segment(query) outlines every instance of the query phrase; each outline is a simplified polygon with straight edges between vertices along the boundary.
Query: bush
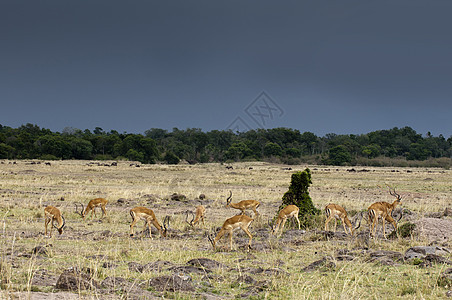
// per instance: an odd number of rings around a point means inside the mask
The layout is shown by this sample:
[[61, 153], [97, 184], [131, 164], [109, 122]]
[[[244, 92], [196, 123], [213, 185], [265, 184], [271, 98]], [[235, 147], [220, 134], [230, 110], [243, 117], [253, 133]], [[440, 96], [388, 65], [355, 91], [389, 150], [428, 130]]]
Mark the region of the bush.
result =
[[296, 205], [299, 209], [299, 218], [302, 226], [305, 228], [312, 226], [317, 222], [315, 216], [320, 215], [320, 210], [315, 207], [309, 194], [308, 188], [312, 182], [311, 179], [311, 172], [309, 168], [307, 168], [303, 171], [297, 172], [291, 175], [291, 183], [287, 192], [283, 195], [282, 200], [282, 205], [280, 206], [279, 211], [288, 205]]
[[167, 164], [178, 164], [180, 162], [180, 158], [173, 153], [174, 152], [168, 151], [165, 155], [163, 159]]

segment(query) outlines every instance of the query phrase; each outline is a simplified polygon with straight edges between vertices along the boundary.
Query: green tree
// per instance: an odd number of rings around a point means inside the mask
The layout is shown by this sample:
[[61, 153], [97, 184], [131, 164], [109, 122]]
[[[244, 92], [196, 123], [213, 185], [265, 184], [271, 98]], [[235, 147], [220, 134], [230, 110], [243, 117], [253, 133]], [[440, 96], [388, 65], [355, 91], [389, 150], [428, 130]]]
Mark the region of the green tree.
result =
[[347, 147], [343, 145], [339, 145], [330, 149], [328, 161], [329, 164], [333, 165], [337, 165], [339, 166], [347, 164], [351, 162], [352, 158], [350, 153]]
[[283, 151], [281, 147], [277, 144], [272, 142], [270, 142], [266, 144], [264, 148], [264, 155], [269, 156], [279, 156], [281, 155]]
[[180, 161], [179, 157], [174, 154], [173, 152], [169, 151], [167, 152], [166, 152], [164, 157], [163, 160], [168, 164], [178, 164]]
[[279, 209], [279, 211], [288, 205], [296, 205], [299, 209], [299, 218], [301, 223], [304, 228], [312, 224], [313, 217], [319, 214], [320, 210], [315, 207], [309, 194], [309, 187], [312, 183], [311, 178], [311, 172], [309, 168], [307, 168], [303, 171], [299, 171], [291, 175], [291, 183], [287, 192], [283, 195], [282, 199], [282, 203]]

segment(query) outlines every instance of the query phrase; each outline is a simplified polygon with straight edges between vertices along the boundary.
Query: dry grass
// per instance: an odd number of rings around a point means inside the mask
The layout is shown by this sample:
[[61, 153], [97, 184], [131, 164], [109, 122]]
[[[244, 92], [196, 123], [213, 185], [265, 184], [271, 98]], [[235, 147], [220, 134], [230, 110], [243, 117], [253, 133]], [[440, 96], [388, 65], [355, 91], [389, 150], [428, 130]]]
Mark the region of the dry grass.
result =
[[[269, 281], [264, 290], [256, 294], [256, 298], [305, 299], [386, 299], [398, 297], [408, 299], [443, 298], [447, 289], [437, 286], [437, 279], [445, 266], [435, 265], [427, 270], [413, 265], [385, 266], [358, 258], [350, 262], [336, 261], [336, 269], [328, 271], [301, 272], [302, 268], [314, 261], [342, 249], [354, 249], [360, 245], [358, 240], [333, 241], [315, 240], [315, 233], [300, 235], [297, 243], [281, 243], [274, 239], [268, 243], [275, 246], [272, 251], [242, 251], [213, 252], [203, 233], [221, 225], [224, 220], [238, 212], [224, 206], [230, 189], [234, 200], [255, 199], [261, 201], [260, 212], [263, 218], [251, 226], [251, 233], [266, 227], [267, 221], [275, 215], [283, 194], [287, 190], [292, 172], [311, 167], [313, 184], [309, 190], [314, 203], [319, 209], [331, 202], [339, 203], [349, 211], [362, 211], [375, 201], [393, 201], [383, 184], [394, 186], [404, 199], [403, 206], [421, 215], [442, 210], [451, 203], [451, 171], [439, 169], [387, 168], [356, 168], [356, 173], [341, 167], [307, 166], [291, 166], [292, 170], [285, 170], [286, 166], [255, 162], [234, 164], [232, 171], [219, 164], [187, 165], [143, 165], [138, 168], [121, 161], [117, 167], [89, 165], [83, 161], [57, 161], [50, 166], [43, 164], [32, 164], [28, 161], [0, 161], [0, 175], [1, 273], [2, 287], [0, 298], [5, 298], [14, 291], [43, 292], [55, 292], [55, 287], [32, 285], [32, 279], [38, 270], [44, 269], [55, 276], [71, 266], [90, 267], [99, 281], [109, 276], [117, 276], [140, 282], [158, 275], [151, 272], [139, 273], [128, 269], [128, 262], [148, 263], [163, 259], [181, 265], [193, 258], [205, 257], [216, 260], [236, 270], [223, 269], [215, 273], [222, 279], [206, 279], [199, 275], [192, 275], [198, 292], [190, 294], [155, 293], [156, 296], [180, 298], [203, 298], [203, 292], [224, 298], [237, 297], [247, 291], [248, 286], [236, 281], [243, 269], [260, 266], [265, 269], [278, 267], [288, 273], [284, 275], [253, 274], [254, 279]], [[173, 238], [161, 239], [154, 233], [154, 241], [147, 238], [130, 239], [128, 235], [130, 220], [129, 209], [138, 205], [152, 208], [161, 222], [166, 214], [172, 216]], [[191, 201], [203, 193], [208, 198], [206, 226], [195, 231], [188, 231], [182, 212], [194, 208], [196, 201], [177, 203], [165, 199], [174, 193], [182, 193]], [[74, 211], [74, 202], [85, 202], [97, 197], [105, 197], [111, 202], [107, 206], [109, 217], [100, 222], [88, 219], [85, 223]], [[59, 207], [66, 218], [67, 227], [63, 236], [44, 237], [43, 209], [47, 204]], [[421, 237], [405, 240], [371, 240], [370, 248], [403, 252], [411, 246], [426, 244]], [[50, 244], [48, 256], [28, 256], [34, 246]], [[235, 245], [247, 240], [244, 235], [234, 233]], [[83, 291], [82, 295], [97, 298], [96, 292]], [[116, 268], [105, 268], [101, 265], [107, 261], [113, 263]], [[256, 236], [255, 243], [267, 243], [267, 239]], [[124, 198], [128, 205], [118, 205], [119, 198]], [[191, 237], [177, 238], [189, 232], [193, 233]], [[134, 230], [143, 229], [140, 221]], [[154, 195], [154, 201], [149, 201], [150, 195]], [[224, 238], [220, 244], [227, 244]]]

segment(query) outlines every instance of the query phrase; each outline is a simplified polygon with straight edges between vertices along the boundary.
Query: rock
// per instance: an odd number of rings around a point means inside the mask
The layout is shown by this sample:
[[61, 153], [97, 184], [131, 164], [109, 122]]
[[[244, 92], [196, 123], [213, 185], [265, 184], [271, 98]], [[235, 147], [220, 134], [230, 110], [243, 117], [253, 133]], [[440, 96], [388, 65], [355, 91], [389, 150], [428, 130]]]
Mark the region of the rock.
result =
[[383, 250], [376, 250], [378, 251], [373, 251], [369, 253], [369, 257], [367, 261], [372, 262], [379, 262], [380, 264], [392, 266], [396, 265], [396, 261], [403, 261], [403, 256], [400, 252]]
[[176, 201], [184, 201], [186, 200], [186, 196], [182, 194], [174, 193], [173, 193], [170, 198], [171, 200]]
[[443, 273], [442, 272], [438, 278], [437, 282], [439, 286], [444, 287], [450, 287], [452, 284], [452, 268], [448, 268]]
[[332, 257], [328, 256], [326, 256], [319, 260], [315, 261], [306, 267], [301, 270], [305, 272], [310, 272], [319, 269], [322, 271], [325, 271], [334, 269], [336, 266], [336, 264], [334, 262]]
[[202, 274], [211, 273], [212, 271], [206, 268], [197, 267], [193, 266], [175, 266], [167, 269], [168, 270], [176, 273], [191, 274], [189, 273]]
[[168, 261], [158, 260], [152, 263], [149, 263], [143, 266], [142, 272], [147, 272], [154, 271], [160, 272], [165, 268], [170, 267], [168, 266], [173, 266], [174, 264]]
[[219, 262], [211, 259], [205, 258], [196, 258], [191, 260], [190, 260], [186, 263], [189, 265], [190, 265], [203, 268], [212, 269], [224, 269], [227, 267], [226, 266]]
[[172, 292], [183, 291], [195, 291], [195, 290], [192, 284], [192, 280], [191, 276], [174, 274], [173, 275], [156, 277], [149, 280], [149, 286], [153, 288], [157, 291], [168, 291]]
[[91, 289], [95, 289], [99, 287], [99, 284], [93, 279], [92, 279], [91, 275], [82, 272], [76, 268], [70, 268], [62, 273], [59, 277], [56, 284], [56, 289], [75, 291]]
[[451, 252], [447, 248], [435, 246], [416, 246], [410, 248], [406, 251], [404, 256], [405, 260], [410, 260], [416, 258], [423, 258], [427, 255], [431, 254], [436, 255], [446, 255], [450, 253]]
[[44, 255], [47, 256], [48, 254], [48, 253], [47, 249], [43, 246], [37, 246], [32, 249], [32, 254], [40, 255]]

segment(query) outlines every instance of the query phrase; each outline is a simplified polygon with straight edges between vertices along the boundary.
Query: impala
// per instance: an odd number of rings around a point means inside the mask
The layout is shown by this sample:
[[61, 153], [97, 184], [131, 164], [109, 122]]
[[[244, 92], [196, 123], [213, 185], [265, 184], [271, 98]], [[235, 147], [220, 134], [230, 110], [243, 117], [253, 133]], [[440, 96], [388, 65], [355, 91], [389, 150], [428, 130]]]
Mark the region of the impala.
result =
[[133, 228], [137, 222], [141, 219], [145, 220], [143, 231], [145, 231], [147, 225], [149, 232], [149, 236], [152, 240], [151, 223], [157, 229], [162, 237], [166, 237], [167, 233], [167, 224], [169, 227], [169, 215], [164, 218], [163, 224], [164, 230], [161, 226], [157, 220], [154, 212], [150, 209], [143, 207], [136, 207], [130, 210], [130, 214], [132, 218], [132, 222], [130, 225], [130, 236], [133, 237], [134, 233]]
[[300, 222], [298, 218], [299, 210], [298, 206], [292, 205], [288, 205], [283, 209], [279, 212], [278, 217], [276, 221], [276, 225], [272, 227], [272, 234], [276, 235], [280, 227], [281, 227], [281, 231], [279, 235], [279, 236], [282, 234], [284, 226], [288, 218], [294, 218], [297, 220], [298, 224], [298, 228], [301, 229]]
[[213, 240], [213, 235], [208, 235], [208, 238], [211, 243], [214, 250], [216, 249], [216, 243], [227, 233], [229, 234], [230, 246], [231, 251], [232, 249], [232, 239], [233, 231], [238, 229], [242, 229], [249, 237], [249, 241], [248, 246], [249, 250], [251, 248], [252, 236], [248, 229], [253, 219], [245, 215], [237, 215], [230, 218], [225, 221], [222, 227], [214, 239]]
[[243, 215], [247, 209], [252, 209], [255, 215], [255, 217], [259, 215], [258, 211], [257, 213], [257, 209], [260, 205], [260, 202], [256, 200], [243, 200], [237, 203], [232, 203], [232, 191], [230, 191], [230, 196], [227, 198], [227, 202], [226, 207], [229, 207], [241, 210], [241, 214]]
[[[371, 229], [369, 233], [370, 236], [375, 236], [378, 223], [379, 219], [383, 220], [382, 221], [383, 235], [386, 240], [385, 227], [385, 220], [392, 224], [398, 237], [397, 228], [397, 223], [391, 215], [393, 210], [395, 209], [397, 205], [401, 204], [402, 197], [393, 189], [393, 191], [389, 186], [389, 193], [397, 199], [391, 204], [387, 202], [376, 202], [369, 206], [368, 211], [369, 222], [371, 222]], [[402, 212], [398, 220], [399, 221], [402, 217]]]
[[[205, 207], [203, 205], [199, 205], [196, 209], [196, 217], [195, 214], [194, 215], [192, 211], [187, 211], [186, 214], [186, 222], [192, 227], [194, 227], [198, 222], [202, 221], [202, 224], [205, 225], [204, 220], [205, 211], [206, 211]], [[192, 215], [192, 220], [190, 221], [188, 221], [188, 214], [191, 213]]]
[[[45, 221], [45, 235], [47, 235], [47, 227], [50, 222], [51, 222], [50, 233], [50, 238], [52, 235], [52, 228], [55, 227], [58, 231], [60, 235], [63, 233], [63, 229], [65, 225], [65, 220], [60, 211], [58, 208], [52, 206], [48, 206], [44, 209]], [[54, 222], [56, 221], [58, 224], [58, 226], [55, 226]]]
[[349, 229], [350, 235], [354, 235], [355, 230], [359, 228], [361, 223], [361, 219], [359, 219], [359, 225], [355, 228], [353, 228], [352, 224], [347, 215], [347, 213], [345, 209], [339, 205], [331, 203], [326, 206], [324, 210], [327, 218], [325, 222], [325, 231], [328, 231], [328, 223], [333, 219], [335, 220], [334, 231], [336, 231], [337, 225], [337, 220], [341, 220], [344, 230], [345, 233], [348, 234], [346, 227], [346, 225]]
[[[91, 218], [93, 218], [93, 213], [96, 218], [97, 218], [95, 210], [98, 207], [100, 207], [102, 211], [102, 217], [107, 215], [107, 213], [105, 207], [108, 202], [109, 201], [103, 198], [97, 198], [89, 201], [89, 202], [85, 209], [82, 203], [81, 203], [75, 203], [76, 207], [76, 213], [77, 213], [82, 216], [83, 220], [91, 210]], [[78, 208], [78, 204], [82, 205], [81, 206], [81, 210], [79, 213]]]

